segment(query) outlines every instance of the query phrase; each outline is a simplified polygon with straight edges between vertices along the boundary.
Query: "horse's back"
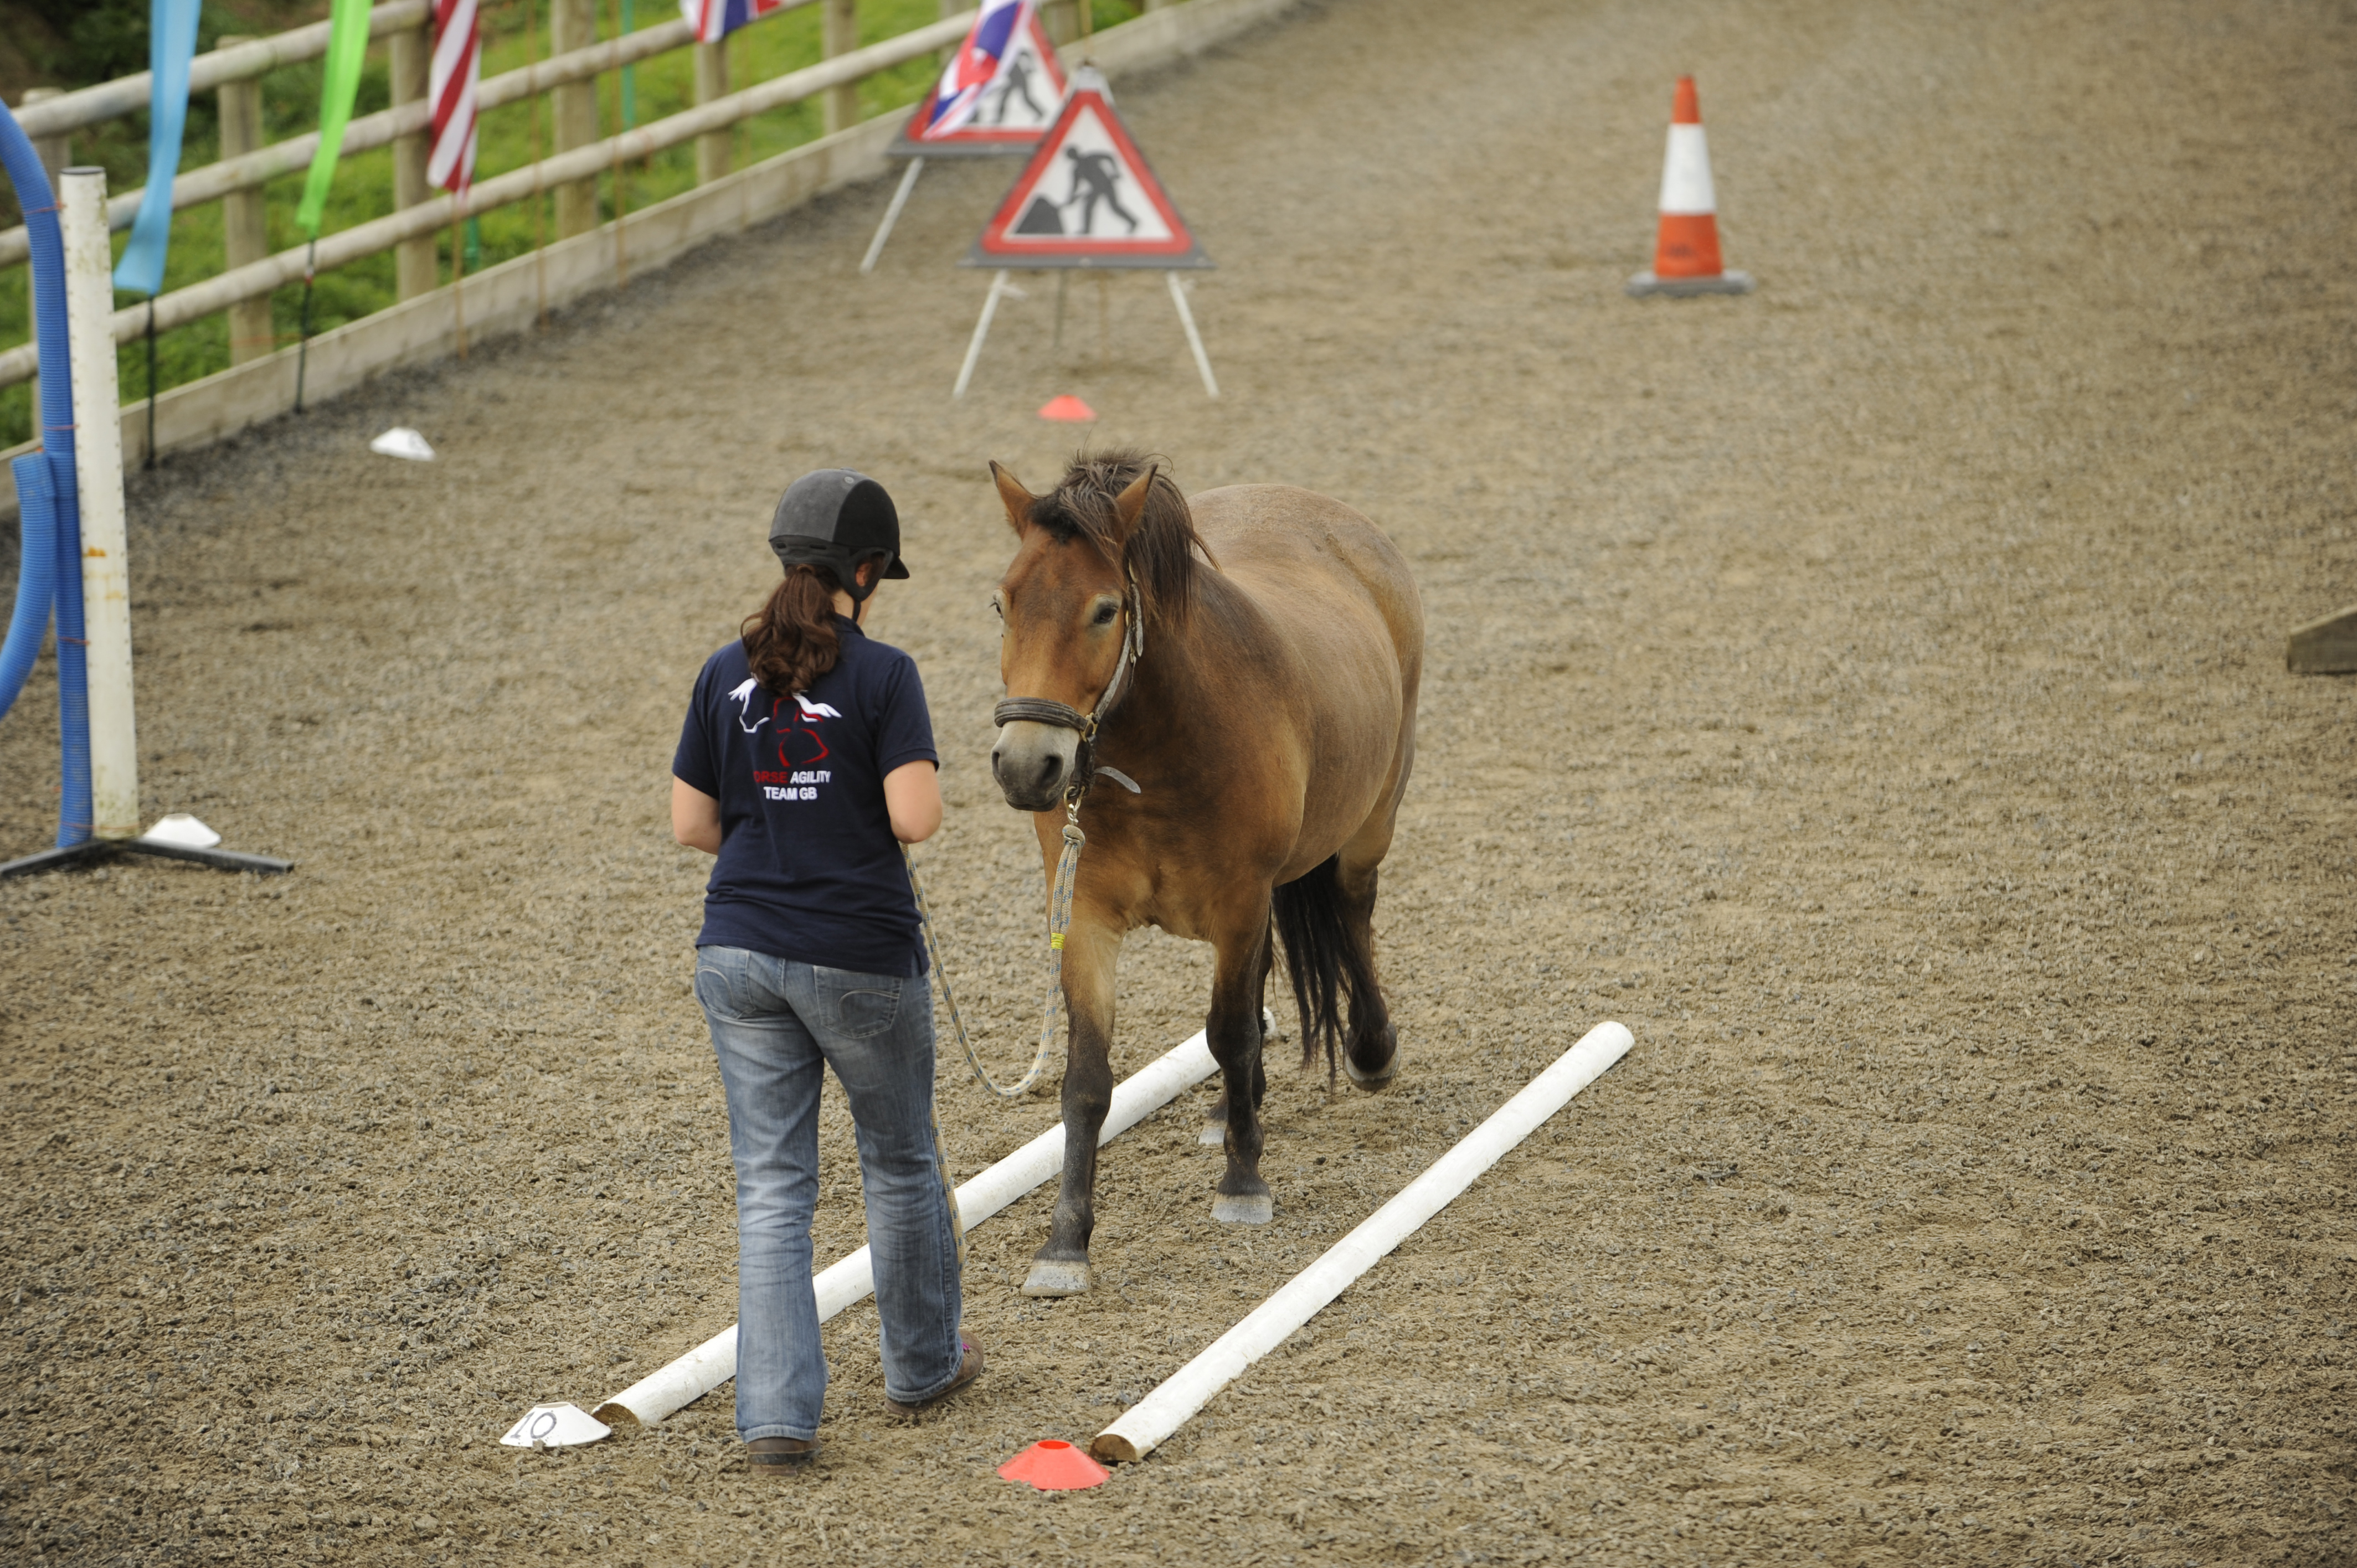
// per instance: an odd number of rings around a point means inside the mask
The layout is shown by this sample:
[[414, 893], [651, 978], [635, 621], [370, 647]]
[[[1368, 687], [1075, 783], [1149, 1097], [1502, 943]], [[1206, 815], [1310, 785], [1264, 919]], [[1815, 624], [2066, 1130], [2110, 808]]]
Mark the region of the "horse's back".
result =
[[1198, 530], [1225, 575], [1286, 623], [1303, 625], [1303, 617], [1284, 614], [1280, 607], [1304, 600], [1360, 601], [1376, 616], [1411, 687], [1420, 661], [1423, 630], [1420, 597], [1405, 560], [1394, 543], [1367, 517], [1337, 499], [1298, 487], [1254, 483], [1201, 491], [1189, 499]]
[[1290, 715], [1290, 746], [1263, 727], [1264, 755], [1285, 784], [1269, 800], [1285, 800], [1291, 847], [1275, 876], [1281, 884], [1304, 875], [1378, 822], [1383, 842], [1413, 757], [1423, 637], [1420, 599], [1404, 555], [1369, 519], [1333, 499], [1291, 486], [1256, 485], [1223, 488], [1189, 498], [1199, 534], [1216, 559], [1224, 585], [1252, 606], [1229, 625], [1241, 644], [1221, 676], [1232, 711]]

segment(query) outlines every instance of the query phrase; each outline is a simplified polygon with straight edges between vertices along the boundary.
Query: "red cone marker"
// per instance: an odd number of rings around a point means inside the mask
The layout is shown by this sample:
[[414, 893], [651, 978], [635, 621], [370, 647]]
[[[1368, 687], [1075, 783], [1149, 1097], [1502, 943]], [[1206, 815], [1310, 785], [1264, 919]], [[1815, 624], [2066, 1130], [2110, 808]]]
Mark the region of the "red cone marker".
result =
[[1691, 75], [1677, 79], [1660, 199], [1656, 254], [1652, 270], [1631, 277], [1626, 286], [1631, 295], [1749, 293], [1755, 285], [1749, 274], [1723, 269], [1715, 217], [1715, 190], [1696, 90]]
[[998, 1467], [997, 1474], [1005, 1479], [1024, 1482], [1042, 1491], [1089, 1488], [1102, 1484], [1109, 1477], [1109, 1472], [1071, 1444], [1058, 1440], [1041, 1440]]
[[1052, 399], [1039, 409], [1038, 416], [1045, 420], [1062, 422], [1089, 422], [1097, 419], [1097, 413], [1084, 401], [1071, 394], [1064, 394]]

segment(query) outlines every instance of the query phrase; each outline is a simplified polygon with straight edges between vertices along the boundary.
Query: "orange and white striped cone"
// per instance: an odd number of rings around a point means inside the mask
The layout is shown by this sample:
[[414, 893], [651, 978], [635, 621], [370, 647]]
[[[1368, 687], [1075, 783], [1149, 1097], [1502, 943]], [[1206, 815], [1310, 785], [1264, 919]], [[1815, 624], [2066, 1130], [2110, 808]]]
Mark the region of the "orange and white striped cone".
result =
[[1675, 83], [1660, 199], [1656, 253], [1652, 270], [1631, 276], [1626, 286], [1631, 295], [1662, 295], [1743, 294], [1756, 285], [1750, 274], [1723, 269], [1716, 225], [1714, 184], [1694, 78], [1682, 75]]

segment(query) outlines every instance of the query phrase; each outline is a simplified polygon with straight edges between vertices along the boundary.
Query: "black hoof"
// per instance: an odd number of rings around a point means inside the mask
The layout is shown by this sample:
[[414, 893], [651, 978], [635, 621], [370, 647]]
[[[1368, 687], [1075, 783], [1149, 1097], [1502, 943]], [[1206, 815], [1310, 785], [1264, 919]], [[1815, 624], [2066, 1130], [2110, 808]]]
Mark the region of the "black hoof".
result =
[[1355, 1050], [1343, 1052], [1343, 1065], [1350, 1079], [1356, 1085], [1370, 1091], [1379, 1091], [1390, 1084], [1396, 1073], [1398, 1050], [1396, 1027], [1387, 1023], [1382, 1036], [1383, 1056], [1379, 1064], [1371, 1068], [1361, 1068]]

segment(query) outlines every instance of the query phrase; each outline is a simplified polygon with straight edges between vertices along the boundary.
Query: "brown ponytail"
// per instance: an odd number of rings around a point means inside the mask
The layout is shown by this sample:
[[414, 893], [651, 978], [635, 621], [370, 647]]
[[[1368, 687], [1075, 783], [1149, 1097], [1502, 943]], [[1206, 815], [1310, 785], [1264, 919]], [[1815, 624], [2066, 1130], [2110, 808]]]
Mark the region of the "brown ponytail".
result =
[[800, 564], [787, 570], [760, 609], [743, 622], [740, 633], [752, 674], [764, 690], [779, 700], [800, 693], [835, 666], [841, 654], [833, 597], [839, 589], [834, 573], [823, 567]]

